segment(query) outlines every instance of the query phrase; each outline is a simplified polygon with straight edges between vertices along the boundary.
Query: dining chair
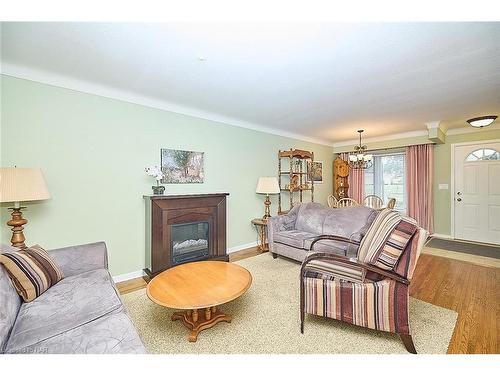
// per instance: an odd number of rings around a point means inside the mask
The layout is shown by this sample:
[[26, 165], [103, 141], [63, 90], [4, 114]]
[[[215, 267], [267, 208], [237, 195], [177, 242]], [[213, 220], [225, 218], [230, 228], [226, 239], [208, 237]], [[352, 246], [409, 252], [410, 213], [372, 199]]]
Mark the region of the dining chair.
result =
[[355, 200], [351, 198], [343, 198], [339, 200], [337, 204], [337, 208], [341, 208], [350, 207], [359, 206], [359, 203]]
[[330, 195], [327, 197], [327, 201], [328, 207], [333, 208], [337, 208], [338, 201], [334, 195]]
[[365, 197], [363, 201], [363, 205], [374, 209], [381, 208], [383, 205], [383, 200], [379, 197], [375, 195], [369, 195]]

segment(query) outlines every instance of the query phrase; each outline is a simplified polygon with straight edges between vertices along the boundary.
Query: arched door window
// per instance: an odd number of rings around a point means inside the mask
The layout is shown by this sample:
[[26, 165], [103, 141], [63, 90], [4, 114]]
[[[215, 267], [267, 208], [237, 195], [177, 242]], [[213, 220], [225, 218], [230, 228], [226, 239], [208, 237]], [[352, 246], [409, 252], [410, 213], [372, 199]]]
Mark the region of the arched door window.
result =
[[479, 149], [472, 152], [466, 157], [466, 161], [470, 162], [477, 161], [483, 161], [500, 160], [500, 153], [497, 151], [493, 149], [483, 148], [484, 149]]

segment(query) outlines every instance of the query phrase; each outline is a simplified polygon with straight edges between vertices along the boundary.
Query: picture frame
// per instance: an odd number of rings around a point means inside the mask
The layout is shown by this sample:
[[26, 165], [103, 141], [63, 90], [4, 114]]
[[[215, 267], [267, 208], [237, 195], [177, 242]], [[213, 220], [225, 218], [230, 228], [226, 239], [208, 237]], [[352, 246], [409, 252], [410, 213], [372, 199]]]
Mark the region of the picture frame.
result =
[[313, 181], [315, 185], [316, 184], [320, 184], [323, 183], [323, 161], [308, 161], [307, 166], [307, 178], [308, 182]]
[[160, 152], [161, 154], [161, 170], [164, 174], [164, 178], [161, 180], [162, 184], [195, 183], [204, 183], [204, 152], [191, 151], [171, 149], [164, 149], [162, 148]]

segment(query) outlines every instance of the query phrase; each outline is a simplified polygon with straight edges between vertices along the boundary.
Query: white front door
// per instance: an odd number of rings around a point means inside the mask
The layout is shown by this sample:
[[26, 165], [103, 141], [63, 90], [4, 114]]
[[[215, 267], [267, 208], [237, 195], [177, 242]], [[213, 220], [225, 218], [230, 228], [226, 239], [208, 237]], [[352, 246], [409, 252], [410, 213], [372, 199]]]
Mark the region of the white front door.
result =
[[459, 239], [496, 244], [500, 244], [500, 142], [471, 145], [455, 146], [455, 164], [454, 199], [455, 211], [455, 238]]

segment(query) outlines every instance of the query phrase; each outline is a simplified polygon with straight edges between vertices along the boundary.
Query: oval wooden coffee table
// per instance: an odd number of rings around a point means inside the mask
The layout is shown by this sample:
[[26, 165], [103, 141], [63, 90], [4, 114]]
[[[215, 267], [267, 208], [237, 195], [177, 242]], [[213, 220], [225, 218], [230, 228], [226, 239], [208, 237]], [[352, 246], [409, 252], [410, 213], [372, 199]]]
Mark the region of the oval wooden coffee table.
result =
[[217, 306], [236, 299], [249, 289], [252, 282], [252, 277], [249, 271], [237, 264], [220, 261], [200, 261], [180, 265], [169, 269], [154, 277], [147, 285], [147, 295], [153, 302], [166, 307], [183, 310], [172, 314], [172, 320], [181, 320], [190, 331], [188, 338], [190, 342], [196, 342], [199, 332], [209, 328], [222, 321], [231, 322], [232, 317], [218, 310]]

